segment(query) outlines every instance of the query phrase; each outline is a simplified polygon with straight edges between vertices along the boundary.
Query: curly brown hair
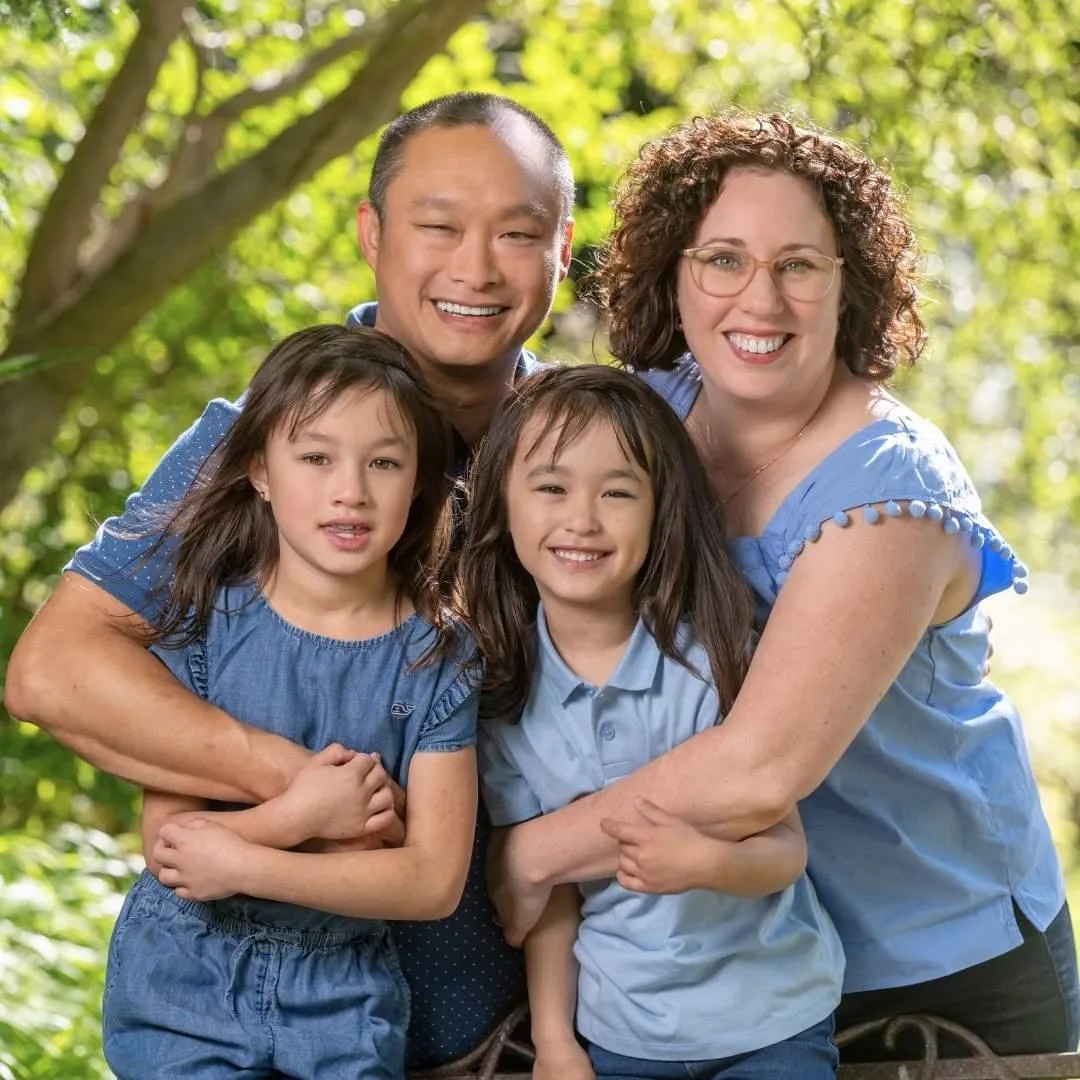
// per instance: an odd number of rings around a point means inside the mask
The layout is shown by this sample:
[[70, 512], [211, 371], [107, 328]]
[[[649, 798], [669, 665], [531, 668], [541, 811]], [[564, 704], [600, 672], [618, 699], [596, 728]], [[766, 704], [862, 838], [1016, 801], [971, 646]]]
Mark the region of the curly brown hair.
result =
[[681, 251], [692, 243], [696, 227], [721, 193], [728, 172], [737, 168], [788, 173], [812, 184], [834, 229], [843, 263], [842, 306], [835, 349], [853, 373], [873, 381], [887, 380], [901, 363], [914, 364], [925, 343], [926, 331], [917, 309], [917, 253], [914, 235], [888, 173], [852, 144], [821, 131], [795, 125], [780, 114], [756, 115], [734, 110], [689, 120], [644, 145], [617, 185], [614, 203], [616, 226], [600, 259], [596, 279], [610, 318], [610, 351], [619, 361], [640, 370], [670, 367], [687, 349], [676, 307], [676, 270]]

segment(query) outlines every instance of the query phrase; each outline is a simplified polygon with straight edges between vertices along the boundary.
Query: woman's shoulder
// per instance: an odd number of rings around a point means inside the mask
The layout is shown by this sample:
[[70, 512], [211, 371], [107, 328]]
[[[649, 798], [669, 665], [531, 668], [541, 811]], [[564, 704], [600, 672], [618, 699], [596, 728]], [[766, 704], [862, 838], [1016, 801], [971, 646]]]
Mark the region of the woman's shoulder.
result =
[[675, 361], [671, 368], [636, 371], [631, 367], [627, 369], [647, 382], [672, 408], [684, 423], [701, 389], [701, 374], [697, 362], [688, 352]]
[[1026, 591], [1027, 570], [985, 514], [975, 486], [951, 443], [934, 423], [896, 402], [885, 412], [854, 432], [829, 453], [789, 495], [766, 530], [779, 549], [778, 568], [783, 577], [806, 545], [816, 542], [826, 529], [846, 527], [856, 520], [884, 527], [890, 520], [923, 519], [938, 524], [946, 535], [964, 535], [973, 547], [982, 551], [983, 569], [978, 598], [1011, 586], [1018, 592]]
[[842, 511], [892, 501], [915, 502], [951, 507], [955, 512], [976, 515], [981, 512], [981, 501], [967, 472], [947, 437], [930, 421], [898, 402], [891, 402], [886, 412], [868, 418], [868, 422], [844, 439], [820, 461], [796, 489], [789, 503], [790, 512], [805, 515]]

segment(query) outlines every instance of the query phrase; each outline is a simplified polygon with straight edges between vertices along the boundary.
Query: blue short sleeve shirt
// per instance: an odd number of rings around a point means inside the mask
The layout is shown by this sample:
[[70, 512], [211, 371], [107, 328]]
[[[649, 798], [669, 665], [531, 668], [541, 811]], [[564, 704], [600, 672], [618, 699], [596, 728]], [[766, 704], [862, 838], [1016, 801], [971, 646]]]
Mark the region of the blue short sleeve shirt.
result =
[[[839, 1001], [843, 962], [839, 940], [806, 875], [792, 886], [773, 896], [749, 899], [698, 889], [681, 895], [646, 895], [627, 890], [610, 880], [582, 884], [582, 921], [575, 950], [580, 966], [577, 1026], [585, 1038], [614, 1053], [651, 1060], [713, 1059], [738, 1055], [782, 1041], [827, 1017]], [[703, 649], [684, 635], [685, 654], [692, 670], [662, 653], [644, 623], [639, 621], [617, 670], [603, 687], [594, 687], [576, 676], [564, 663], [549, 638], [541, 609], [537, 619], [538, 671], [520, 722], [482, 721], [479, 745], [482, 790], [495, 825], [509, 825], [559, 808], [616, 781], [719, 720], [719, 706]]]
[[[1065, 902], [1062, 874], [1038, 794], [1019, 717], [1011, 701], [983, 675], [989, 653], [989, 623], [978, 601], [1007, 587], [1026, 592], [1027, 571], [984, 513], [974, 486], [951, 445], [935, 426], [903, 407], [850, 436], [791, 491], [761, 535], [734, 539], [730, 551], [757, 595], [759, 623], [765, 622], [792, 566], [806, 547], [858, 517], [882, 529], [901, 516], [926, 517], [979, 551], [983, 570], [972, 606], [948, 623], [928, 628], [899, 675], [822, 785], [800, 805], [810, 847], [809, 872], [842, 937], [847, 958], [846, 992], [908, 985], [949, 975], [1018, 947], [1023, 939], [1014, 914], [1014, 902], [1041, 932]], [[685, 420], [700, 390], [702, 374], [689, 355], [668, 371], [648, 371], [643, 376]]]

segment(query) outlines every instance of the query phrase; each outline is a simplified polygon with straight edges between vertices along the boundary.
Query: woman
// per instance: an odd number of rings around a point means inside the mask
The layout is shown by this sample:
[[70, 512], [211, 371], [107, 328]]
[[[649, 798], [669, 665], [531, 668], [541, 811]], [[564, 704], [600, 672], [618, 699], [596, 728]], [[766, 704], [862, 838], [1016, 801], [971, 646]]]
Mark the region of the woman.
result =
[[[938, 1014], [970, 1027], [1001, 1054], [1074, 1049], [1080, 1011], [1075, 954], [1062, 880], [1015, 711], [1006, 697], [982, 677], [988, 654], [987, 620], [978, 602], [1011, 585], [1023, 592], [1026, 572], [985, 516], [969, 479], [941, 432], [900, 404], [883, 386], [898, 364], [916, 360], [926, 337], [916, 306], [914, 239], [885, 171], [837, 138], [795, 127], [781, 117], [728, 114], [684, 123], [642, 149], [616, 193], [617, 226], [599, 276], [611, 315], [611, 351], [650, 381], [683, 417], [725, 506], [732, 552], [756, 592], [762, 635], [745, 684], [723, 724], [688, 741], [620, 783], [508, 834], [495, 891], [511, 940], [521, 940], [555, 882], [590, 879], [618, 866], [622, 883], [651, 892], [685, 888], [689, 822], [723, 843], [771, 827], [799, 800], [810, 844], [810, 874], [844, 941], [848, 967], [838, 1026], [912, 1011]], [[888, 1057], [885, 1045], [862, 1043], [850, 1060]]]

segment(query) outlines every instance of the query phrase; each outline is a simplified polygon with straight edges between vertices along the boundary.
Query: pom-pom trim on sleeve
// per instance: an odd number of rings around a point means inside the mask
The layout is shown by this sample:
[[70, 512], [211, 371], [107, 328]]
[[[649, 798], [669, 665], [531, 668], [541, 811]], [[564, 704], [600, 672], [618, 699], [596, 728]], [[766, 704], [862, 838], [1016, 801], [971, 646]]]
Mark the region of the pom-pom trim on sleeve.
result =
[[777, 587], [783, 583], [795, 560], [808, 544], [816, 542], [822, 534], [823, 526], [830, 523], [840, 528], [848, 526], [857, 512], [867, 524], [878, 524], [889, 518], [900, 518], [906, 514], [915, 519], [925, 518], [939, 524], [947, 535], [964, 535], [975, 549], [984, 551], [983, 579], [987, 580], [987, 562], [995, 564], [993, 578], [1007, 571], [1008, 586], [1021, 595], [1028, 591], [1028, 569], [1014, 554], [1010, 547], [992, 526], [978, 522], [968, 515], [941, 504], [914, 499], [905, 503], [897, 500], [889, 500], [881, 504], [868, 504], [848, 510], [840, 510], [806, 529], [802, 536], [792, 540], [778, 560], [779, 572], [776, 577]]

